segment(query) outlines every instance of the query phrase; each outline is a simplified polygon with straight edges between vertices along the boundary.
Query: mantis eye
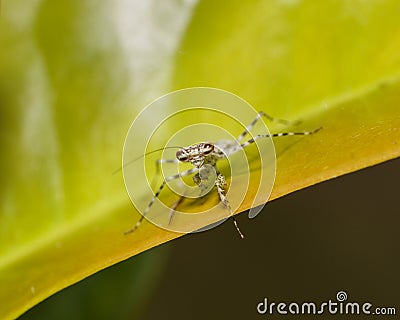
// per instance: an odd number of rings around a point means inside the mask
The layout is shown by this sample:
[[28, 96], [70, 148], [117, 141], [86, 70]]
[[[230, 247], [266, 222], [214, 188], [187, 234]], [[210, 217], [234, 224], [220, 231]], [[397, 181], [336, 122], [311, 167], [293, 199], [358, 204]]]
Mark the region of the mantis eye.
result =
[[207, 155], [213, 152], [214, 150], [214, 145], [209, 143], [204, 143], [202, 147], [202, 152], [206, 155]]
[[176, 152], [176, 156], [179, 161], [183, 162], [187, 162], [189, 158], [187, 154], [184, 150], [181, 149]]

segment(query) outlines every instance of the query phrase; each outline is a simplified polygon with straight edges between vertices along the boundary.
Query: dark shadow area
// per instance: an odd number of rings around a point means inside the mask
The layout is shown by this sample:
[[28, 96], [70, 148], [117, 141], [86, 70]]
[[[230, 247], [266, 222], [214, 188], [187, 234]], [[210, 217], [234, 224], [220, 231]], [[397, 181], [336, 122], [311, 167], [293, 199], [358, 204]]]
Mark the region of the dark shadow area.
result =
[[[173, 253], [163, 278], [151, 300], [145, 319], [271, 319], [295, 318], [310, 319], [317, 318], [364, 319], [366, 315], [331, 315], [327, 312], [319, 316], [297, 316], [273, 314], [257, 315], [256, 305], [265, 297], [271, 302], [314, 302], [318, 304], [330, 300], [336, 302], [336, 292], [345, 291], [348, 297], [347, 302], [370, 302], [374, 307], [395, 307], [400, 311], [400, 294], [398, 290], [400, 283], [400, 235], [398, 231], [400, 220], [398, 200], [400, 175], [400, 158], [310, 187], [269, 203], [255, 219], [249, 220], [245, 212], [238, 216], [238, 221], [247, 238], [240, 240], [230, 219], [219, 227], [210, 231], [186, 236], [166, 244]], [[380, 316], [380, 319], [395, 319], [397, 316]]]

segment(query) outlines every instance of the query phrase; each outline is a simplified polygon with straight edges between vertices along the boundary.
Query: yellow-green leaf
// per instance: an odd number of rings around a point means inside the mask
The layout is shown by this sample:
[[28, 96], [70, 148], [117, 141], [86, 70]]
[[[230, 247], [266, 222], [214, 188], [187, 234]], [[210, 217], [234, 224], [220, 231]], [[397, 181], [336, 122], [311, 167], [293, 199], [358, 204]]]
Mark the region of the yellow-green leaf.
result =
[[[3, 1], [0, 25], [0, 143], [1, 147], [0, 274], [0, 318], [13, 318], [57, 291], [117, 262], [178, 236], [145, 222], [134, 234], [123, 235], [140, 217], [132, 206], [126, 194], [121, 174], [111, 174], [120, 167], [123, 142], [131, 121], [147, 103], [170, 90], [193, 86], [212, 86], [231, 91], [249, 102], [256, 108], [285, 119], [302, 120], [300, 125], [287, 128], [270, 127], [275, 130], [306, 130], [322, 126], [323, 130], [312, 136], [276, 139], [277, 175], [272, 195], [275, 198], [307, 186], [399, 156], [400, 152], [400, 28], [398, 22], [400, 3], [394, 0], [356, 1], [229, 1], [180, 1], [105, 1], [100, 3], [85, 1], [31, 1]], [[248, 210], [251, 200], [249, 196], [238, 211]], [[175, 133], [172, 125], [167, 127], [166, 138]]]

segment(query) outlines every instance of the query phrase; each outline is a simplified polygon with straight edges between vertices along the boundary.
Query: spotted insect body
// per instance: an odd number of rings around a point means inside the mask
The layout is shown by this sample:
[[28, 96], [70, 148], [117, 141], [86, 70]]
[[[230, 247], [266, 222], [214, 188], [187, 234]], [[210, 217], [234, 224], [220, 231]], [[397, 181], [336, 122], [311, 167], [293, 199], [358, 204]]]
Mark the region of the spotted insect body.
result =
[[[250, 133], [250, 131], [257, 121], [263, 116], [269, 121], [285, 124], [289, 123], [288, 121], [274, 118], [261, 111], [239, 136], [236, 140], [232, 141], [228, 140], [223, 140], [213, 143], [207, 142], [203, 142], [180, 148], [176, 153], [176, 159], [161, 159], [156, 162], [158, 165], [162, 163], [171, 163], [184, 162], [192, 164], [193, 168], [177, 174], [165, 177], [162, 183], [152, 198], [141, 217], [137, 222], [134, 227], [124, 233], [127, 234], [131, 233], [139, 227], [155, 201], [166, 184], [170, 181], [194, 174], [193, 181], [200, 189], [205, 189], [207, 186], [216, 187], [220, 200], [224, 207], [228, 209], [230, 213], [237, 231], [242, 238], [244, 237], [237, 224], [229, 201], [227, 197], [227, 184], [224, 175], [220, 173], [217, 167], [217, 160], [225, 158], [249, 146], [259, 139], [299, 135], [310, 135], [319, 131], [321, 127], [312, 131], [290, 132], [257, 135], [248, 140], [243, 141], [244, 137]], [[210, 179], [211, 175], [208, 170], [208, 166], [215, 169], [215, 178], [212, 185], [207, 184]], [[171, 209], [170, 221], [174, 211], [181, 201], [182, 197]]]
[[176, 154], [177, 159], [182, 162], [189, 162], [195, 167], [199, 168], [206, 162], [206, 158], [214, 152], [215, 148], [214, 144], [208, 143], [203, 142], [203, 143], [196, 144], [183, 148], [179, 149]]

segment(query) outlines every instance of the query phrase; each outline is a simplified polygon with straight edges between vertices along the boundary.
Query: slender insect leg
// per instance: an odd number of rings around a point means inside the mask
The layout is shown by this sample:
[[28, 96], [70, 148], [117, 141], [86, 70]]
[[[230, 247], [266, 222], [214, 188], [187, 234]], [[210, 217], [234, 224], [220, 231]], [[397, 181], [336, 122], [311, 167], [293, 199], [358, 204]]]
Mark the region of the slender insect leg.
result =
[[244, 148], [250, 145], [260, 138], [279, 137], [287, 136], [302, 135], [311, 135], [321, 130], [323, 128], [321, 127], [318, 128], [312, 131], [292, 132], [287, 132], [270, 134], [262, 135], [257, 135], [253, 138], [241, 144], [241, 147]]
[[253, 127], [261, 118], [263, 115], [268, 121], [272, 122], [286, 125], [297, 124], [300, 122], [298, 121], [292, 121], [276, 118], [273, 117], [269, 115], [262, 111], [260, 111], [255, 118], [238, 137], [237, 140], [239, 142], [246, 136]]
[[179, 163], [179, 160], [177, 159], [160, 159], [156, 160], [156, 170], [159, 171], [160, 169], [160, 165], [163, 163]]
[[156, 167], [156, 171], [155, 176], [154, 174], [151, 184], [152, 188], [157, 181], [158, 176], [159, 178], [160, 169], [160, 165], [164, 163], [179, 163], [179, 160], [177, 159], [157, 159], [155, 163]]
[[199, 168], [193, 168], [178, 174], [170, 176], [164, 179], [162, 183], [157, 191], [154, 195], [140, 218], [137, 222], [134, 227], [124, 233], [125, 235], [134, 232], [140, 225], [143, 221], [145, 217], [156, 200], [164, 187], [167, 183], [168, 182], [194, 173], [199, 170], [197, 169]]
[[[175, 211], [177, 207], [181, 204], [183, 200], [186, 196], [186, 190], [184, 193], [179, 195], [179, 199], [173, 203], [170, 209], [169, 216], [168, 226], [169, 225], [170, 225]], [[179, 181], [181, 186], [183, 186], [183, 182], [181, 181]]]
[[240, 230], [238, 226], [237, 222], [233, 214], [233, 212], [230, 204], [226, 196], [226, 193], [225, 188], [226, 184], [225, 177], [221, 174], [219, 174], [217, 178], [216, 184], [217, 189], [220, 199], [223, 204], [229, 211], [234, 223], [235, 227], [239, 234], [242, 239], [245, 238], [243, 234]]
[[182, 202], [185, 197], [185, 195], [180, 195], [178, 200], [174, 202], [175, 203], [171, 206], [170, 211], [168, 225], [170, 225], [175, 211], [176, 209]]

